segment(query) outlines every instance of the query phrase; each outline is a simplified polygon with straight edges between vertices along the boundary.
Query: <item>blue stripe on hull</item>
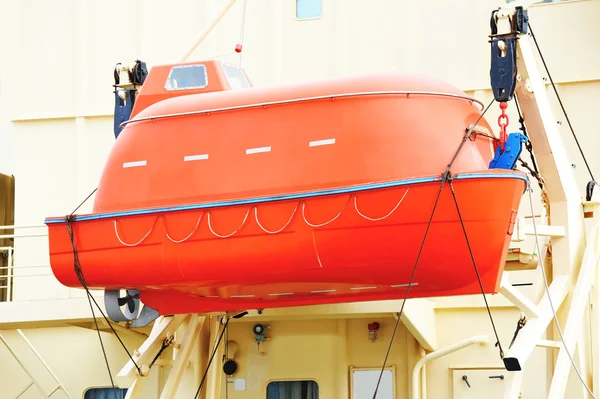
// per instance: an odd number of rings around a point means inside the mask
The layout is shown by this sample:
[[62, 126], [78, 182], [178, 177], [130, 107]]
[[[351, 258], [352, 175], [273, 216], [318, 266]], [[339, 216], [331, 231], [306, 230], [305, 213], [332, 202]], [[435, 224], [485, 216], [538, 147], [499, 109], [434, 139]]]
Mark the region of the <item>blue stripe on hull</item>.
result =
[[[392, 181], [379, 183], [373, 183], [341, 188], [280, 195], [237, 200], [210, 202], [199, 204], [195, 204], [157, 208], [152, 208], [113, 212], [78, 216], [74, 219], [77, 221], [83, 221], [104, 219], [127, 216], [142, 215], [211, 208], [250, 204], [257, 204], [269, 202], [306, 198], [371, 190], [404, 186], [436, 182], [441, 181], [442, 177], [438, 176], [436, 177], [418, 178], [396, 181]], [[528, 182], [527, 176], [514, 173], [466, 173], [453, 176], [453, 180], [488, 179], [504, 178], [515, 179], [519, 179]], [[66, 218], [49, 218], [45, 220], [45, 224], [62, 223], [66, 222]]]

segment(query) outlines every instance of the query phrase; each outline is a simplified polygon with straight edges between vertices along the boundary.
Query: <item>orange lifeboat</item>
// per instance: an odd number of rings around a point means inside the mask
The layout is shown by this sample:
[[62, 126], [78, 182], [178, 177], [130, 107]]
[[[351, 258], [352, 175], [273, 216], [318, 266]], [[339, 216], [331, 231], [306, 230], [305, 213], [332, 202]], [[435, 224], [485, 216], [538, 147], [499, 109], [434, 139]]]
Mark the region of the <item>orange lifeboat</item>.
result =
[[48, 218], [51, 267], [56, 278], [67, 287], [82, 287], [73, 263], [75, 250], [86, 284], [91, 289], [139, 289], [141, 301], [162, 314], [194, 313], [404, 298], [412, 275], [409, 298], [478, 294], [481, 289], [449, 184], [442, 185], [448, 165], [452, 162], [452, 186], [484, 291], [497, 294], [516, 214], [527, 181], [525, 175], [512, 169], [489, 168], [496, 147], [488, 135], [474, 134], [462, 145], [466, 132], [476, 123], [480, 131], [492, 131], [481, 117], [482, 105], [450, 85], [428, 77], [395, 73], [359, 76], [272, 87], [251, 87], [243, 70], [211, 61], [154, 67], [143, 84], [133, 110], [109, 155], [98, 187], [92, 214]]

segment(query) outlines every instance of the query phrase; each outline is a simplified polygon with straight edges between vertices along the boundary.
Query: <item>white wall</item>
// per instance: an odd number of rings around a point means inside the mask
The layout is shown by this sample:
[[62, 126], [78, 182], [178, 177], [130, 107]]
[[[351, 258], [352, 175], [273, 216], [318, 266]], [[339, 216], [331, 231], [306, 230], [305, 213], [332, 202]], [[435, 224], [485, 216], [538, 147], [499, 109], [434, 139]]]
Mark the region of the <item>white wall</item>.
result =
[[[16, 174], [16, 224], [39, 224], [45, 217], [70, 212], [95, 187], [104, 161], [113, 141], [112, 125], [113, 99], [112, 89], [114, 64], [138, 58], [152, 64], [175, 61], [193, 41], [202, 28], [223, 5], [224, 1], [179, 0], [175, 2], [145, 1], [119, 2], [65, 1], [65, 7], [41, 0], [31, 0], [24, 3], [8, 3], [4, 29], [13, 39], [6, 43], [11, 62], [2, 62], [2, 98], [4, 122], [0, 124], [0, 133], [12, 132], [13, 140], [3, 140], [3, 148], [14, 148], [13, 156], [0, 160]], [[325, 1], [321, 19], [296, 21], [294, 1], [247, 0], [242, 63], [256, 86], [347, 74], [390, 70], [419, 71], [439, 77], [482, 99], [489, 98], [489, 64], [489, 14], [496, 5], [495, 1], [459, 2], [434, 2], [428, 7], [416, 2], [381, 0], [368, 7], [360, 0]], [[570, 112], [580, 140], [587, 151], [600, 147], [600, 136], [595, 134], [594, 105], [600, 79], [600, 53], [592, 50], [600, 37], [600, 30], [593, 17], [600, 14], [600, 2], [592, 0], [573, 1], [535, 6], [530, 13], [535, 32]], [[240, 36], [244, 0], [238, 0], [192, 56], [199, 59], [231, 53]], [[23, 277], [15, 289], [15, 299], [78, 295], [61, 288], [51, 277]], [[48, 264], [46, 241], [42, 239], [23, 239], [16, 242], [18, 266]], [[587, 181], [585, 169], [577, 153], [573, 152], [576, 173], [583, 186]], [[568, 150], [574, 150], [573, 140], [564, 122], [561, 128]], [[516, 114], [511, 104], [509, 132], [518, 130]], [[588, 160], [600, 176], [600, 158], [588, 153]], [[579, 21], [562, 30], [565, 14]], [[493, 127], [499, 110], [493, 108], [488, 119]], [[239, 56], [234, 54], [227, 59], [237, 62]], [[129, 15], [138, 16], [127, 22]]]
[[[0, 37], [4, 38], [0, 52], [0, 172], [16, 174], [16, 225], [40, 224], [44, 217], [69, 213], [95, 187], [106, 157], [112, 145], [113, 69], [115, 64], [139, 58], [151, 65], [175, 61], [223, 4], [225, 0], [130, 1], [28, 0], [1, 3], [0, 8]], [[444, 79], [482, 100], [489, 99], [489, 15], [499, 2], [490, 0], [410, 2], [391, 0], [324, 0], [322, 18], [309, 21], [295, 20], [294, 0], [247, 0], [247, 6], [242, 63], [256, 86], [356, 73], [394, 70], [424, 72]], [[536, 6], [529, 11], [533, 27], [584, 149], [596, 175], [600, 175], [600, 141], [596, 119], [600, 81], [600, 27], [596, 20], [600, 12], [600, 0], [572, 0], [567, 2]], [[239, 0], [194, 54], [194, 58], [202, 59], [232, 52], [240, 34], [243, 0]], [[51, 276], [16, 278], [15, 294], [16, 301], [79, 297], [83, 292], [64, 288]], [[16, 243], [16, 264], [21, 266], [48, 265], [47, 238], [19, 238]], [[88, 330], [43, 330], [37, 343], [52, 356], [59, 356], [51, 346], [73, 335], [86, 334], [80, 344], [98, 349]], [[557, 119], [562, 120], [561, 133], [577, 167], [575, 171], [580, 183], [585, 184], [588, 179], [562, 115], [557, 113]], [[435, 375], [445, 378], [448, 364], [439, 362], [430, 373], [429, 392], [447, 392], [448, 385], [434, 386]], [[438, 328], [445, 333], [440, 346], [465, 336], [446, 333], [454, 323], [442, 314]], [[514, 311], [499, 316], [505, 342], [516, 322]], [[488, 334], [486, 314], [479, 309], [477, 316], [470, 316]], [[509, 132], [518, 130], [516, 114], [511, 104]], [[76, 350], [65, 353], [65, 361], [80, 361]], [[104, 373], [102, 364], [95, 356], [93, 373]], [[496, 106], [488, 119], [493, 128], [499, 111]], [[32, 269], [17, 269], [16, 275], [30, 274]], [[87, 375], [84, 379], [87, 385], [97, 383]], [[236, 63], [238, 56], [229, 55], [227, 59]], [[41, 268], [38, 273], [49, 273], [49, 268]], [[90, 202], [81, 211], [90, 210]]]

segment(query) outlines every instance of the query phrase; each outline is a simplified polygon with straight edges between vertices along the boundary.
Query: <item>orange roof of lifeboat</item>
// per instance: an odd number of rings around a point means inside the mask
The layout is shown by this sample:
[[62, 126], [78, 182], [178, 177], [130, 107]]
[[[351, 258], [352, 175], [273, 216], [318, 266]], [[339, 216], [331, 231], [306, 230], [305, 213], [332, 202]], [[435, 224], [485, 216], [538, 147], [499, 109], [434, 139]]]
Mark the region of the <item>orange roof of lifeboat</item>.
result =
[[[73, 268], [73, 249], [75, 245], [86, 283], [90, 288], [139, 289], [142, 301], [162, 314], [191, 313], [403, 298], [418, 259], [409, 298], [471, 294], [481, 291], [448, 183], [440, 193], [441, 178], [463, 140], [466, 130], [481, 116], [481, 106], [455, 87], [428, 77], [397, 73], [375, 74], [252, 89], [242, 70], [215, 62], [185, 64], [205, 66], [173, 79], [179, 66], [154, 67], [146, 79], [135, 106], [132, 120], [126, 123], [107, 160], [96, 195], [92, 215], [78, 215], [71, 223], [64, 218], [48, 218], [51, 264], [55, 276], [68, 287], [82, 286]], [[524, 175], [512, 170], [488, 168], [494, 149], [489, 137], [475, 135], [465, 142], [452, 165], [452, 183], [485, 293], [497, 293], [514, 220], [526, 182]], [[422, 245], [435, 203], [436, 209], [422, 249]], [[73, 224], [74, 244], [67, 231], [67, 223]], [[492, 131], [484, 120], [478, 121], [481, 130]]]

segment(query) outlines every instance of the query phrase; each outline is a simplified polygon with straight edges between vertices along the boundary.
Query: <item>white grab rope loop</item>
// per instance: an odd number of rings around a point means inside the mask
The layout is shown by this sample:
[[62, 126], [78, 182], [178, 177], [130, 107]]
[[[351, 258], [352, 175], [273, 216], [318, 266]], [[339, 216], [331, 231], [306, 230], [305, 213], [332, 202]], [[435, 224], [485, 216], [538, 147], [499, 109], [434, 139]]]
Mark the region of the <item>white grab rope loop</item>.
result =
[[[291, 223], [300, 205], [302, 205], [302, 216], [305, 223], [309, 226], [315, 228], [323, 227], [332, 223], [340, 217], [346, 208], [352, 198], [354, 201], [354, 207], [358, 215], [369, 221], [375, 222], [383, 220], [392, 215], [398, 208], [405, 198], [409, 191], [408, 187], [394, 208], [383, 217], [373, 218], [365, 215], [358, 209], [357, 200], [357, 195], [354, 193], [350, 194], [346, 202], [343, 207], [335, 217], [325, 223], [317, 224], [312, 223], [307, 220], [305, 212], [306, 204], [304, 201], [299, 201], [295, 207], [291, 216], [284, 226], [277, 230], [273, 231], [267, 229], [260, 223], [258, 215], [258, 210], [257, 206], [253, 205], [248, 209], [242, 222], [238, 228], [228, 235], [222, 235], [215, 232], [211, 224], [211, 213], [207, 210], [201, 213], [194, 228], [190, 234], [181, 240], [177, 240], [171, 237], [168, 233], [165, 219], [164, 227], [165, 235], [174, 243], [181, 243], [186, 241], [194, 235], [198, 229], [204, 213], [207, 213], [208, 225], [210, 232], [215, 236], [219, 238], [228, 238], [234, 235], [241, 230], [246, 223], [250, 212], [254, 209], [255, 220], [258, 226], [267, 234], [278, 234], [287, 228]], [[153, 225], [143, 238], [137, 242], [132, 244], [124, 242], [119, 235], [117, 223], [117, 219], [114, 220], [115, 233], [119, 242], [125, 246], [132, 247], [139, 245], [150, 235], [154, 228], [159, 216], [157, 216]]]
[[346, 202], [344, 206], [340, 211], [334, 218], [327, 222], [320, 224], [312, 224], [306, 219], [305, 212], [305, 203], [306, 202], [302, 201], [302, 215], [304, 220], [306, 224], [313, 228], [326, 226], [327, 225], [335, 221], [343, 212], [347, 206], [350, 200], [354, 195], [355, 194], [351, 194]]
[[392, 214], [393, 214], [403, 201], [409, 190], [410, 189], [407, 189], [404, 194], [396, 205], [389, 213], [382, 217], [378, 218], [372, 218], [365, 215], [360, 212], [357, 205], [357, 198], [358, 197], [354, 196], [354, 206], [357, 213], [364, 218], [370, 221], [379, 221], [383, 220], [387, 218]]
[[162, 217], [163, 215], [164, 224], [164, 228], [165, 234], [168, 239], [174, 243], [182, 243], [188, 240], [197, 230], [199, 226], [201, 220], [204, 213], [204, 210], [200, 215], [194, 228], [188, 236], [181, 240], [176, 240], [171, 237], [168, 233], [166, 223], [166, 219], [163, 214]]
[[154, 223], [150, 229], [138, 242], [131, 244], [125, 242], [120, 238], [117, 225], [118, 221], [116, 218], [114, 221], [114, 228], [116, 236], [119, 242], [125, 246], [132, 247], [134, 247], [140, 244], [150, 235], [153, 230], [156, 223], [157, 217]]
[[211, 225], [210, 218], [211, 214], [210, 211], [207, 211], [208, 217], [207, 215], [208, 222], [208, 226], [211, 233], [220, 238], [228, 238], [232, 236], [238, 232], [245, 224], [251, 210], [252, 210], [253, 206], [248, 209], [248, 210], [244, 219], [241, 224], [238, 228], [228, 235], [220, 235], [216, 233], [213, 229]]
[[279, 233], [289, 226], [289, 225], [292, 221], [295, 215], [298, 208], [299, 202], [295, 207], [293, 212], [291, 216], [287, 222], [283, 227], [278, 230], [274, 231], [267, 230], [265, 227], [263, 227], [259, 221], [258, 216], [258, 209], [255, 205], [254, 209], [255, 219], [258, 226], [265, 232], [269, 234], [275, 234]]

